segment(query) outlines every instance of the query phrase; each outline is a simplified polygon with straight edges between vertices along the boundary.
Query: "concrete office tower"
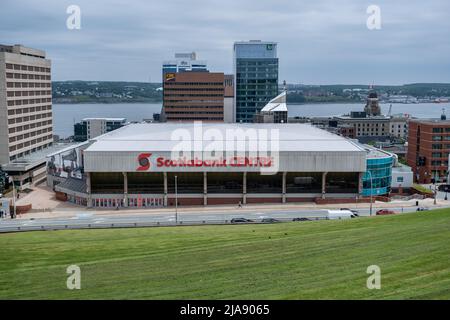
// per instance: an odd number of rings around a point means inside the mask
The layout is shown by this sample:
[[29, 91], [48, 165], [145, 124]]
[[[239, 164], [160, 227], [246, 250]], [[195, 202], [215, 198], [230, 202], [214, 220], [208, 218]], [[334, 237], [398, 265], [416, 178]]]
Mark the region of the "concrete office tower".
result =
[[256, 113], [260, 111], [269, 101], [278, 95], [278, 69], [277, 46], [276, 42], [268, 42], [257, 40], [253, 40], [246, 42], [234, 42], [234, 63], [235, 85], [235, 122], [252, 122]]
[[9, 46], [0, 44], [0, 164], [6, 164], [16, 159], [47, 147], [53, 144], [52, 113], [51, 70], [51, 61], [45, 58], [45, 52], [40, 50], [28, 48], [19, 45]]
[[185, 71], [176, 73], [166, 73], [163, 84], [163, 106], [161, 116], [162, 121], [205, 121], [224, 122], [224, 73], [218, 73]]
[[74, 141], [81, 142], [94, 138], [106, 133], [117, 129], [126, 125], [126, 118], [84, 118], [81, 122], [74, 124]]

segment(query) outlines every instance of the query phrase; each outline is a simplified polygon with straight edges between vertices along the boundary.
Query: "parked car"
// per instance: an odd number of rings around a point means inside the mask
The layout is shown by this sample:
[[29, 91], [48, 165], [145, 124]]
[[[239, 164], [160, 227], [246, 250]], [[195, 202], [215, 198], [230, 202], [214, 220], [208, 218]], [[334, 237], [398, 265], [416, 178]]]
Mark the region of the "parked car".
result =
[[310, 221], [310, 219], [308, 218], [302, 217], [298, 217], [296, 218], [295, 218], [291, 221]]
[[448, 184], [443, 184], [438, 186], [438, 191], [445, 192], [450, 192], [450, 185]]
[[352, 212], [354, 216], [359, 217], [359, 212], [356, 210], [354, 209], [344, 208], [339, 209], [345, 211], [350, 211]]
[[231, 223], [247, 223], [254, 222], [254, 221], [249, 219], [243, 218], [233, 218], [232, 220], [231, 218]]
[[416, 212], [417, 211], [428, 211], [429, 209], [430, 208], [421, 207], [417, 208]]
[[264, 218], [260, 221], [263, 223], [276, 223], [281, 221], [274, 218]]
[[388, 215], [395, 214], [395, 212], [391, 210], [385, 209], [380, 209], [382, 210], [378, 210], [376, 213], [376, 215]]

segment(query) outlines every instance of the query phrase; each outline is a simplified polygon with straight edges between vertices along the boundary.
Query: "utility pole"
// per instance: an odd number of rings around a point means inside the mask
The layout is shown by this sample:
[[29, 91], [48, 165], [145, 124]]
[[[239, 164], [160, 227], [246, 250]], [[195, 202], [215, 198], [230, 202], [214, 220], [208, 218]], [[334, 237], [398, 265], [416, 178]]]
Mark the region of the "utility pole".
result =
[[437, 196], [437, 187], [435, 183], [434, 188], [434, 205], [438, 204], [437, 203], [437, 198], [436, 200]]
[[367, 173], [369, 174], [370, 178], [370, 216], [372, 216], [372, 198], [373, 188], [373, 184], [372, 175], [370, 171], [368, 169]]
[[14, 180], [12, 181], [13, 185], [13, 218], [17, 217], [16, 216], [16, 191], [15, 187]]
[[175, 174], [175, 203], [176, 201], [175, 205], [175, 209], [176, 209], [175, 214], [176, 226], [178, 222], [178, 213], [177, 211], [178, 205], [177, 188], [177, 177]]

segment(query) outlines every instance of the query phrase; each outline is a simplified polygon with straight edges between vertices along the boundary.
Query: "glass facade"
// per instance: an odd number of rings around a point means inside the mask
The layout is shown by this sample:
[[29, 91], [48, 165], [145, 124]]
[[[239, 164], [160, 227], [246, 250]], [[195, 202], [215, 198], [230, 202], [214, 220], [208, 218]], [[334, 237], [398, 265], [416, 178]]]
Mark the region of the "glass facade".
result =
[[[368, 196], [387, 195], [391, 190], [392, 171], [393, 161], [394, 161], [393, 157], [386, 154], [386, 157], [382, 157], [372, 158], [368, 157], [367, 162], [367, 168], [368, 172], [364, 173], [363, 178], [363, 189], [362, 196]], [[371, 176], [372, 178], [372, 189], [371, 186]]]
[[276, 43], [250, 42], [246, 43], [236, 43], [234, 48], [235, 54], [235, 73], [236, 77], [235, 86], [236, 122], [253, 122], [254, 116], [258, 112], [272, 99], [278, 95], [278, 60], [276, 50]]
[[340, 173], [336, 172], [328, 172], [326, 176], [326, 193], [358, 193], [358, 184], [359, 174], [354, 172], [344, 172]]
[[179, 172], [175, 173], [168, 173], [167, 176], [168, 189], [168, 193], [175, 194], [175, 176], [177, 176], [177, 193], [183, 194], [203, 194], [204, 191], [203, 186], [204, 180], [204, 176], [202, 172]]
[[207, 190], [208, 194], [217, 194], [224, 193], [228, 194], [233, 193], [237, 194], [242, 193], [243, 189], [243, 173], [235, 172], [224, 173], [216, 172], [208, 172], [207, 183]]
[[273, 175], [263, 175], [259, 173], [249, 172], [247, 175], [247, 193], [273, 193], [282, 194], [282, 173], [278, 173]]
[[151, 194], [164, 194], [164, 177], [163, 173], [156, 173], [131, 172], [127, 173], [128, 181], [128, 194], [138, 194], [142, 193]]
[[289, 195], [289, 193], [322, 193], [322, 172], [313, 172], [309, 173], [305, 172], [288, 172], [286, 176], [286, 191]]
[[122, 173], [112, 172], [92, 172], [91, 175], [91, 190], [92, 194], [105, 193], [103, 194], [114, 193], [118, 193], [123, 194], [124, 190], [124, 178]]

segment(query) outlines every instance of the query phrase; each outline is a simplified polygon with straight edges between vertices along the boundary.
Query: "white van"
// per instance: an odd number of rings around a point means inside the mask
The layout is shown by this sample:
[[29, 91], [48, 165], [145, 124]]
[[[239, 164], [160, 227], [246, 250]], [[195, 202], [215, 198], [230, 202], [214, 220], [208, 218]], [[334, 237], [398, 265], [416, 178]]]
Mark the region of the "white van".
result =
[[352, 211], [348, 210], [327, 210], [327, 214], [326, 218], [330, 220], [334, 220], [347, 219], [355, 218], [357, 217]]

